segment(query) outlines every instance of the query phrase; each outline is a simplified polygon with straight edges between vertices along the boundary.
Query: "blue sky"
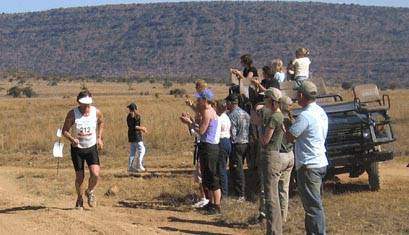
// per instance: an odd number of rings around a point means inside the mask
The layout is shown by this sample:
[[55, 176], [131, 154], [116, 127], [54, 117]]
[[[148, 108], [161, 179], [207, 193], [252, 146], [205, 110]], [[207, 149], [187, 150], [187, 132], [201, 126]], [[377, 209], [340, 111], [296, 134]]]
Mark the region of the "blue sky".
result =
[[[0, 2], [0, 12], [9, 13], [13, 13], [26, 12], [48, 10], [48, 9], [84, 6], [90, 6], [99, 5], [110, 4], [143, 3], [166, 2], [178, 2], [181, 0], [156, 0], [152, 1], [144, 0], [13, 0], [9, 1], [4, 0]], [[409, 0], [316, 0], [314, 1], [333, 3], [351, 3], [365, 5], [387, 6], [400, 7], [409, 7]], [[297, 0], [300, 1], [308, 2], [312, 0]], [[201, 1], [199, 0], [192, 0], [195, 1]]]

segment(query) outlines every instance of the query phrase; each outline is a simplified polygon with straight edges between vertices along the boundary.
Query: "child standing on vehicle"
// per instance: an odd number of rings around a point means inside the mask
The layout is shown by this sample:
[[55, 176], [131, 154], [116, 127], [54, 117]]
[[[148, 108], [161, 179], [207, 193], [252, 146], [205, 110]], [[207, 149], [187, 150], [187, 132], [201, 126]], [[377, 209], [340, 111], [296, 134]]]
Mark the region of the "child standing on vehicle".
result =
[[[127, 106], [128, 110], [129, 108], [129, 113], [127, 117], [128, 133], [128, 139], [130, 143], [130, 152], [128, 166], [128, 172], [136, 171], [141, 172], [145, 171], [145, 168], [143, 166], [143, 159], [146, 152], [145, 146], [144, 146], [142, 133], [147, 133], [146, 127], [141, 126], [141, 116], [137, 111], [138, 109], [136, 103], [132, 103]], [[133, 162], [135, 158], [136, 151], [138, 151], [138, 160], [136, 168], [137, 169], [133, 168]]]
[[305, 48], [300, 48], [296, 50], [296, 57], [297, 58], [292, 61], [290, 71], [294, 73], [294, 79], [299, 86], [301, 83], [309, 78], [309, 67], [311, 63], [311, 61], [308, 57], [310, 52], [309, 49]]

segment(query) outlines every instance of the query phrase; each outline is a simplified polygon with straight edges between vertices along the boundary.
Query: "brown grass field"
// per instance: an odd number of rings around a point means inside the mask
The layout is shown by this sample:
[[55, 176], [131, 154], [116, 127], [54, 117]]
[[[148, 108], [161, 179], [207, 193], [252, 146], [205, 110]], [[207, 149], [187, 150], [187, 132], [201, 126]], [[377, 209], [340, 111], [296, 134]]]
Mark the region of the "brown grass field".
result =
[[[69, 153], [68, 142], [64, 140], [65, 146], [64, 157], [60, 163], [60, 171], [58, 177], [56, 171], [57, 161], [51, 157], [52, 143], [57, 140], [55, 135], [57, 128], [62, 126], [66, 113], [76, 105], [75, 98], [81, 87], [81, 82], [62, 83], [57, 86], [47, 86], [45, 82], [33, 82], [33, 88], [39, 95], [34, 98], [10, 98], [4, 93], [13, 84], [2, 81], [0, 87], [5, 88], [0, 93], [0, 234], [22, 234], [33, 232], [40, 234], [77, 234], [81, 233], [116, 234], [264, 234], [261, 225], [251, 223], [257, 213], [258, 203], [247, 202], [243, 203], [228, 199], [224, 203], [221, 216], [204, 216], [190, 207], [196, 197], [197, 187], [191, 176], [192, 164], [192, 139], [178, 119], [181, 112], [190, 110], [184, 105], [184, 99], [168, 95], [169, 91], [160, 84], [143, 83], [130, 85], [123, 83], [87, 83], [87, 87], [94, 95], [95, 105], [104, 113], [106, 121], [105, 147], [101, 155], [101, 180], [96, 193], [99, 203], [96, 209], [81, 211], [71, 210], [75, 203], [74, 174]], [[395, 159], [381, 164], [382, 185], [379, 192], [368, 191], [366, 175], [351, 180], [347, 175], [340, 175], [341, 183], [326, 183], [324, 198], [328, 234], [409, 234], [409, 168], [405, 168], [409, 160], [409, 105], [406, 101], [409, 97], [409, 90], [386, 91], [391, 97], [392, 107], [390, 113], [394, 121], [394, 130], [398, 140], [387, 148], [395, 149]], [[127, 112], [126, 104], [136, 100], [142, 115], [142, 121], [149, 131], [144, 140], [147, 147], [146, 168], [155, 174], [146, 174], [142, 177], [129, 176], [126, 172], [128, 153], [126, 118]], [[297, 196], [291, 199], [289, 219], [284, 226], [285, 234], [304, 234], [302, 204]], [[227, 87], [220, 85], [211, 85], [220, 99], [227, 94]], [[193, 95], [193, 84], [183, 85], [174, 84], [173, 88], [183, 88]], [[119, 192], [114, 196], [103, 195], [112, 186], [118, 186]], [[351, 98], [350, 92], [332, 88], [347, 97]], [[139, 95], [148, 90], [150, 95]]]

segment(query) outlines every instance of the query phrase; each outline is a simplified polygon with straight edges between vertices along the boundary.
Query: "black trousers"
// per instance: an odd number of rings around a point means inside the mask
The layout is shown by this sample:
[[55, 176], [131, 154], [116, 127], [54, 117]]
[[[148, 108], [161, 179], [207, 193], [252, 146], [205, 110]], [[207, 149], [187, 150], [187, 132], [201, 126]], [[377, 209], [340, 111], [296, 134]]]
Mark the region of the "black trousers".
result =
[[245, 144], [233, 144], [232, 146], [232, 150], [229, 161], [229, 182], [231, 183], [232, 193], [233, 196], [243, 197], [245, 192], [245, 180], [243, 168], [243, 158], [244, 158], [247, 151], [248, 144], [247, 143]]
[[200, 143], [198, 147], [198, 153], [199, 157], [202, 176], [202, 183], [203, 187], [213, 191], [220, 189], [220, 185], [219, 164], [219, 144]]

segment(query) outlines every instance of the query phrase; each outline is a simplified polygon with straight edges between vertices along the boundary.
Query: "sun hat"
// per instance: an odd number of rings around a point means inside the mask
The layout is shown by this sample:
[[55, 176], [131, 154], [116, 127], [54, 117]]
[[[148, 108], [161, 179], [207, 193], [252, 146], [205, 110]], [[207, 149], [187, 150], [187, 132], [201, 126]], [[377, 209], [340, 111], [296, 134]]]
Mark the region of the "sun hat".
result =
[[205, 89], [201, 92], [196, 93], [195, 96], [197, 98], [203, 99], [209, 101], [213, 101], [214, 97], [214, 95], [212, 91], [209, 89], [207, 88]]
[[271, 87], [265, 91], [264, 94], [264, 99], [271, 99], [275, 101], [280, 101], [281, 97], [282, 97], [282, 93], [279, 89], [272, 87]]
[[284, 105], [292, 105], [293, 103], [292, 99], [289, 97], [285, 95], [283, 95], [280, 100], [280, 104], [281, 103]]
[[77, 100], [79, 103], [88, 105], [93, 103], [92, 95], [91, 94], [88, 90], [83, 90], [85, 91], [82, 91], [78, 94], [77, 99]]
[[92, 97], [87, 96], [82, 98], [81, 98], [77, 101], [82, 104], [86, 104], [88, 105], [93, 103]]

